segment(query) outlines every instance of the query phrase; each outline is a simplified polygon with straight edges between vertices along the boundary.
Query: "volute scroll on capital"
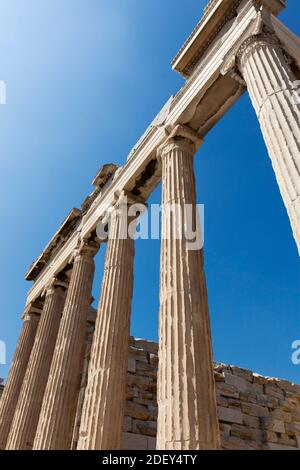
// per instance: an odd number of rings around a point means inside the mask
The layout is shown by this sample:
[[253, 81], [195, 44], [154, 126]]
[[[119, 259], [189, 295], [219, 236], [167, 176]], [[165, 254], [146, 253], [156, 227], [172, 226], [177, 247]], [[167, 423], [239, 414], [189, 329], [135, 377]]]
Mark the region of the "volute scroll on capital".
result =
[[165, 142], [158, 147], [157, 152], [157, 157], [159, 161], [173, 149], [176, 148], [180, 148], [190, 153], [195, 154], [203, 142], [203, 140], [197, 131], [185, 125], [179, 124], [170, 132]]
[[64, 281], [60, 279], [56, 276], [53, 276], [49, 282], [45, 287], [42, 293], [42, 297], [46, 297], [55, 293], [55, 290], [59, 288], [63, 290], [64, 292], [68, 287], [68, 282]]
[[32, 319], [32, 318], [38, 320], [42, 312], [42, 307], [43, 309], [42, 303], [38, 301], [33, 301], [26, 305], [24, 310], [21, 316], [21, 320], [26, 321], [28, 321]]
[[77, 246], [72, 254], [70, 258], [69, 263], [71, 263], [77, 260], [78, 259], [84, 258], [93, 261], [93, 259], [97, 253], [100, 247], [100, 240], [98, 240], [96, 236], [88, 236], [90, 237], [79, 238], [77, 245]]
[[261, 33], [252, 36], [243, 41], [238, 50], [236, 56], [236, 65], [239, 71], [243, 74], [244, 63], [253, 52], [254, 50], [258, 49], [267, 44], [271, 46], [277, 47], [281, 49], [282, 47], [280, 42], [278, 38], [275, 33], [271, 31], [264, 28]]
[[226, 55], [223, 60], [223, 63], [221, 69], [221, 74], [225, 76], [228, 75], [245, 87], [246, 83], [243, 77], [243, 65], [249, 54], [253, 53], [253, 49], [259, 48], [264, 44], [268, 44], [282, 48], [282, 46], [275, 32], [270, 12], [261, 6], [255, 19], [251, 22], [249, 26], [238, 42], [234, 46]]

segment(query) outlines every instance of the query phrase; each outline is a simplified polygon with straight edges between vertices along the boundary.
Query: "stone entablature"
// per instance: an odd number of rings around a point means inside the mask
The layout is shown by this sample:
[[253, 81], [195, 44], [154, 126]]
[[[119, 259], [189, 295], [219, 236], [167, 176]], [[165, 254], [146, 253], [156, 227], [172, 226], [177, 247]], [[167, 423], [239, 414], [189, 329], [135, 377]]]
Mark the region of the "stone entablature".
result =
[[[201, 58], [225, 25], [229, 22], [236, 18], [239, 7], [244, 3], [242, 0], [211, 0], [204, 9], [204, 15], [184, 44], [172, 62], [173, 69], [182, 74], [183, 78], [188, 78]], [[266, 7], [273, 15], [278, 15], [285, 6], [285, 0], [253, 0], [251, 3], [254, 8]]]
[[37, 277], [43, 269], [50, 261], [54, 254], [61, 248], [62, 248], [65, 242], [70, 236], [78, 225], [80, 221], [82, 213], [78, 208], [73, 208], [63, 222], [60, 227], [45, 248], [39, 257], [29, 268], [24, 278], [28, 281], [35, 281]]
[[[35, 283], [28, 295], [27, 303], [37, 298], [51, 278], [65, 266], [80, 237], [86, 237], [94, 230], [104, 213], [113, 202], [115, 193], [125, 190], [130, 191], [146, 200], [159, 182], [161, 175], [161, 169], [156, 157], [157, 148], [165, 141], [177, 125], [183, 123], [198, 133], [202, 139], [246, 90], [244, 80], [237, 81], [232, 74], [224, 74], [224, 61], [241, 41], [256, 34], [257, 24], [264, 5], [264, 19], [268, 16], [268, 24], [280, 39], [281, 46], [293, 59], [298, 67], [300, 63], [300, 40], [269, 12], [278, 13], [285, 3], [280, 0], [242, 0], [237, 3], [233, 0], [220, 0], [216, 2], [212, 2], [204, 18], [213, 23], [217, 11], [233, 9], [231, 20], [227, 15], [221, 17], [225, 23], [224, 27], [217, 26], [217, 35], [213, 26], [213, 32], [206, 41], [201, 39], [201, 45], [206, 44], [205, 49], [199, 57], [194, 52], [190, 63], [194, 63], [191, 75], [178, 93], [170, 99], [139, 141], [133, 148], [124, 166], [117, 170], [105, 191], [94, 191], [85, 201], [82, 208], [84, 215], [77, 231], [70, 233], [69, 237], [58, 251], [52, 252], [51, 260], [42, 254], [40, 258], [39, 269], [36, 271], [36, 262], [30, 272], [28, 279], [35, 277]], [[194, 42], [195, 32], [186, 45], [189, 52]], [[294, 207], [290, 212], [290, 217], [294, 217]], [[297, 230], [293, 230], [297, 238]]]
[[102, 195], [109, 186], [119, 167], [114, 164], [104, 164], [93, 179], [92, 183], [95, 189], [82, 203], [81, 209], [73, 208], [43, 251], [39, 257], [30, 267], [24, 278], [29, 281], [35, 281], [42, 271], [45, 266], [50, 263], [54, 256], [65, 246], [65, 242], [76, 232], [82, 220], [82, 217], [86, 214], [97, 198], [98, 196]]
[[111, 164], [106, 164], [102, 166], [102, 167], [93, 179], [92, 183], [95, 189], [84, 201], [81, 206], [82, 216], [86, 214], [96, 199], [99, 195], [104, 193], [104, 192], [109, 186], [117, 172], [118, 166]]

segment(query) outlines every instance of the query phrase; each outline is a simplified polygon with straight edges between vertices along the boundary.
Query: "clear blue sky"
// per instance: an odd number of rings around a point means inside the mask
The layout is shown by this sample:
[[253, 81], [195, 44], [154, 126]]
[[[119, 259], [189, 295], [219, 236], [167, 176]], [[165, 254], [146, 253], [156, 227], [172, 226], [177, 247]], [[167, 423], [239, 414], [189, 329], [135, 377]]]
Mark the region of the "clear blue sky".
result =
[[[7, 343], [9, 363], [22, 325], [19, 319], [30, 285], [24, 281], [24, 273], [43, 248], [71, 208], [78, 207], [92, 189], [90, 181], [104, 162], [124, 163], [129, 151], [168, 98], [179, 89], [183, 82], [182, 78], [171, 70], [170, 62], [201, 16], [205, 0], [108, 0], [0, 0], [0, 79], [7, 83], [7, 105], [0, 107], [1, 210], [0, 339]], [[205, 254], [215, 360], [248, 367], [265, 375], [286, 377], [300, 383], [300, 366], [291, 365], [291, 341], [300, 338], [300, 263], [285, 210], [282, 203], [271, 166], [249, 98], [245, 95], [207, 137], [196, 158], [195, 166], [199, 203], [205, 203]], [[132, 333], [139, 337], [157, 340], [159, 257], [159, 241], [138, 241], [136, 248], [135, 285], [133, 302]], [[288, 0], [288, 7], [280, 18], [300, 36], [300, 0]], [[99, 295], [104, 252], [97, 259], [97, 271], [95, 279], [95, 298]], [[152, 202], [160, 203], [160, 187], [151, 198]], [[7, 375], [7, 366], [0, 366], [0, 378]]]

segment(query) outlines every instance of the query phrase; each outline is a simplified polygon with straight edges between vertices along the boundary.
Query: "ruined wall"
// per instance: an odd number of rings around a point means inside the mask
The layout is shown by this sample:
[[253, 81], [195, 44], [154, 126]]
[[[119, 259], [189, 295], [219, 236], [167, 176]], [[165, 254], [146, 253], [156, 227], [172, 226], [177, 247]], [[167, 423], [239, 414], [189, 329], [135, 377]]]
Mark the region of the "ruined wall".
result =
[[[223, 449], [252, 450], [300, 450], [300, 386], [284, 380], [263, 377], [248, 370], [216, 363], [215, 368], [215, 374], [218, 409]], [[127, 397], [124, 424], [124, 448], [129, 450], [148, 449], [155, 449], [156, 422], [157, 418], [156, 383], [158, 359], [157, 352], [158, 347], [156, 343], [131, 338], [129, 348]]]

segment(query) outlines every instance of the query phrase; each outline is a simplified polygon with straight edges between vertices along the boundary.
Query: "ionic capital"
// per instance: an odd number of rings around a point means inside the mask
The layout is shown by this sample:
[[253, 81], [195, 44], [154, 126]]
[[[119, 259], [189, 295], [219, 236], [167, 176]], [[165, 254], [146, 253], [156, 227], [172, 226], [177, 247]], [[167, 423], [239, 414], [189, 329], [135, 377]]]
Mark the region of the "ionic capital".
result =
[[65, 291], [68, 287], [68, 282], [62, 280], [55, 276], [54, 277], [53, 276], [47, 285], [46, 285], [42, 294], [42, 297], [46, 297], [55, 293], [56, 289], [60, 288], [61, 290]]
[[129, 207], [133, 205], [140, 204], [146, 205], [144, 199], [138, 196], [133, 194], [130, 192], [126, 190], [122, 190], [122, 191], [115, 192], [114, 197], [114, 208], [118, 209], [122, 206], [127, 205], [125, 206]]
[[221, 70], [222, 75], [228, 75], [244, 86], [246, 86], [243, 76], [243, 66], [248, 57], [257, 49], [266, 44], [279, 47], [282, 47], [280, 42], [275, 32], [272, 20], [272, 16], [269, 10], [263, 7], [261, 7], [258, 12], [257, 15], [249, 25], [245, 32], [238, 40], [224, 58]]
[[77, 261], [77, 260], [81, 259], [85, 259], [90, 261], [94, 261], [93, 260], [98, 251], [100, 247], [100, 241], [98, 240], [94, 237], [89, 237], [85, 238], [80, 238], [78, 241], [77, 246], [72, 254], [69, 262]]
[[182, 125], [178, 124], [169, 135], [164, 143], [158, 147], [157, 152], [157, 156], [159, 160], [160, 160], [169, 153], [172, 149], [179, 148], [189, 153], [194, 155], [197, 151], [203, 141], [199, 134], [193, 129], [187, 126]]
[[247, 60], [256, 50], [261, 48], [261, 47], [266, 45], [281, 48], [281, 44], [278, 38], [274, 32], [268, 31], [266, 30], [259, 34], [248, 37], [240, 46], [237, 52], [236, 57], [236, 64], [239, 71], [243, 73], [244, 64]]
[[28, 321], [32, 319], [39, 319], [40, 316], [42, 312], [43, 304], [40, 300], [40, 299], [32, 302], [31, 302], [25, 306], [24, 312], [22, 313], [21, 318], [24, 321]]
[[254, 54], [256, 50], [269, 47], [276, 48], [281, 52], [284, 59], [287, 64], [291, 64], [294, 60], [285, 50], [279, 39], [275, 33], [267, 28], [264, 28], [262, 32], [248, 37], [241, 43], [235, 53], [229, 57], [227, 59], [224, 63], [221, 71], [223, 75], [228, 75], [243, 85], [248, 86], [244, 79], [244, 68], [249, 58]]
[[101, 224], [104, 228], [109, 222], [113, 216], [117, 216], [124, 215], [124, 210], [130, 216], [130, 208], [134, 206], [139, 210], [135, 211], [140, 213], [144, 212], [147, 207], [147, 205], [144, 199], [138, 196], [137, 196], [126, 190], [116, 191], [114, 194], [114, 199], [113, 203], [105, 212], [101, 220]]

